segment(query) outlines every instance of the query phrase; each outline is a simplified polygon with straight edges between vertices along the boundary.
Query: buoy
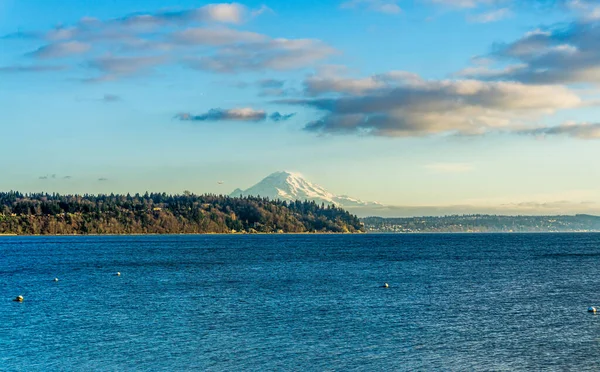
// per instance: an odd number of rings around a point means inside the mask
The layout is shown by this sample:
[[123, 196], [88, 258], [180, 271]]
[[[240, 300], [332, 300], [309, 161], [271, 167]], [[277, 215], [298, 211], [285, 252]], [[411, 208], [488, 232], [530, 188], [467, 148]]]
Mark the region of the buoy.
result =
[[593, 313], [595, 314], [597, 311], [596, 307], [591, 306], [588, 308], [588, 312]]
[[389, 284], [387, 283], [383, 283], [385, 284], [381, 287], [385, 288], [389, 288]]
[[18, 302], [23, 302], [24, 299], [23, 296], [20, 295], [16, 297], [13, 301]]
[[58, 278], [54, 278], [54, 282], [58, 282], [60, 280]]
[[122, 273], [118, 272], [117, 271], [116, 276], [120, 276], [121, 274]]

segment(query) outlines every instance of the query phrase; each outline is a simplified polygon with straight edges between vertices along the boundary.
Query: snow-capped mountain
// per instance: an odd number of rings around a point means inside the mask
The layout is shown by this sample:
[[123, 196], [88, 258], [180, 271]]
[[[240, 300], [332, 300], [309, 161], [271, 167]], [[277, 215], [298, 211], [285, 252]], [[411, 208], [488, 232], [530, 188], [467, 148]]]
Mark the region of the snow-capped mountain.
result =
[[298, 174], [290, 172], [283, 171], [271, 174], [255, 185], [246, 190], [236, 189], [229, 195], [233, 197], [240, 196], [256, 196], [267, 197], [271, 199], [276, 199], [292, 201], [299, 200], [307, 200], [319, 203], [331, 204], [343, 207], [353, 207], [382, 206], [378, 203], [366, 202], [344, 195], [336, 195], [328, 191], [324, 188], [308, 181]]

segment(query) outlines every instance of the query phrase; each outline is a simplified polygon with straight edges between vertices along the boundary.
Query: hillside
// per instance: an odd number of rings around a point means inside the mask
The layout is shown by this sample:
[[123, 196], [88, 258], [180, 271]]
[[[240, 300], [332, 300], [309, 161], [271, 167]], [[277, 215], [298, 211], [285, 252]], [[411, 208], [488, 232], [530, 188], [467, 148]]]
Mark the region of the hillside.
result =
[[400, 233], [423, 232], [596, 232], [600, 231], [600, 217], [588, 215], [562, 216], [509, 216], [487, 215], [452, 215], [454, 216], [433, 217], [389, 218], [371, 217], [362, 219], [367, 232], [393, 232]]
[[181, 195], [168, 195], [164, 193], [156, 193], [141, 195], [69, 195], [47, 194], [24, 194], [17, 192], [0, 193], [0, 234], [16, 234], [21, 235], [42, 234], [172, 234], [185, 233], [280, 232], [291, 233], [314, 232], [359, 232], [363, 228], [357, 217], [338, 207], [319, 205], [314, 202], [299, 202], [275, 201], [264, 198], [252, 197], [235, 198], [226, 196], [185, 194]]

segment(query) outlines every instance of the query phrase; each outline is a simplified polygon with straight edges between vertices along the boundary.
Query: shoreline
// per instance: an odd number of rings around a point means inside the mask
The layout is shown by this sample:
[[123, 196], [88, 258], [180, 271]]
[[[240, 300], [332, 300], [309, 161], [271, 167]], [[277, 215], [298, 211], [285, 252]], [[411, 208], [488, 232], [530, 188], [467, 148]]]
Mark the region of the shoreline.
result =
[[0, 237], [96, 237], [109, 236], [113, 237], [124, 236], [206, 236], [210, 235], [215, 236], [241, 236], [264, 235], [490, 235], [503, 234], [507, 235], [530, 234], [600, 234], [600, 231], [533, 231], [511, 232], [503, 232], [498, 232], [357, 232], [353, 233], [331, 232], [301, 232], [279, 233], [167, 233], [163, 234], [159, 233], [141, 233], [119, 234], [0, 234]]
[[117, 234], [0, 234], [0, 237], [5, 236], [30, 237], [37, 236], [67, 237], [101, 236], [188, 236], [217, 235], [221, 236], [234, 235], [311, 235], [364, 235], [368, 233], [364, 232], [347, 233], [341, 232], [300, 232], [278, 233], [268, 233], [260, 232], [258, 233], [163, 233], [139, 233]]

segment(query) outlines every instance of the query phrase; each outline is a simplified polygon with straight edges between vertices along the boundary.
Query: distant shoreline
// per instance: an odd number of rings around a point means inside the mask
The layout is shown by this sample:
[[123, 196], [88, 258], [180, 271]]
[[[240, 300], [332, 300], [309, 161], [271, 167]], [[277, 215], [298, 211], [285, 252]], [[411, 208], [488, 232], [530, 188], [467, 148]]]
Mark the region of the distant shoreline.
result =
[[241, 236], [264, 235], [357, 235], [497, 235], [501, 234], [506, 235], [531, 234], [600, 234], [600, 231], [530, 231], [508, 232], [442, 232], [358, 232], [352, 233], [330, 232], [300, 232], [278, 233], [167, 233], [163, 234], [157, 233], [143, 233], [121, 234], [0, 234], [0, 237], [76, 237], [129, 236], [221, 236]]
[[460, 233], [480, 233], [484, 232], [491, 233], [551, 233], [600, 232], [600, 217], [580, 214], [572, 216], [507, 216], [485, 215], [459, 215], [435, 217], [393, 218], [369, 217], [361, 219], [367, 232], [398, 233], [445, 232]]

